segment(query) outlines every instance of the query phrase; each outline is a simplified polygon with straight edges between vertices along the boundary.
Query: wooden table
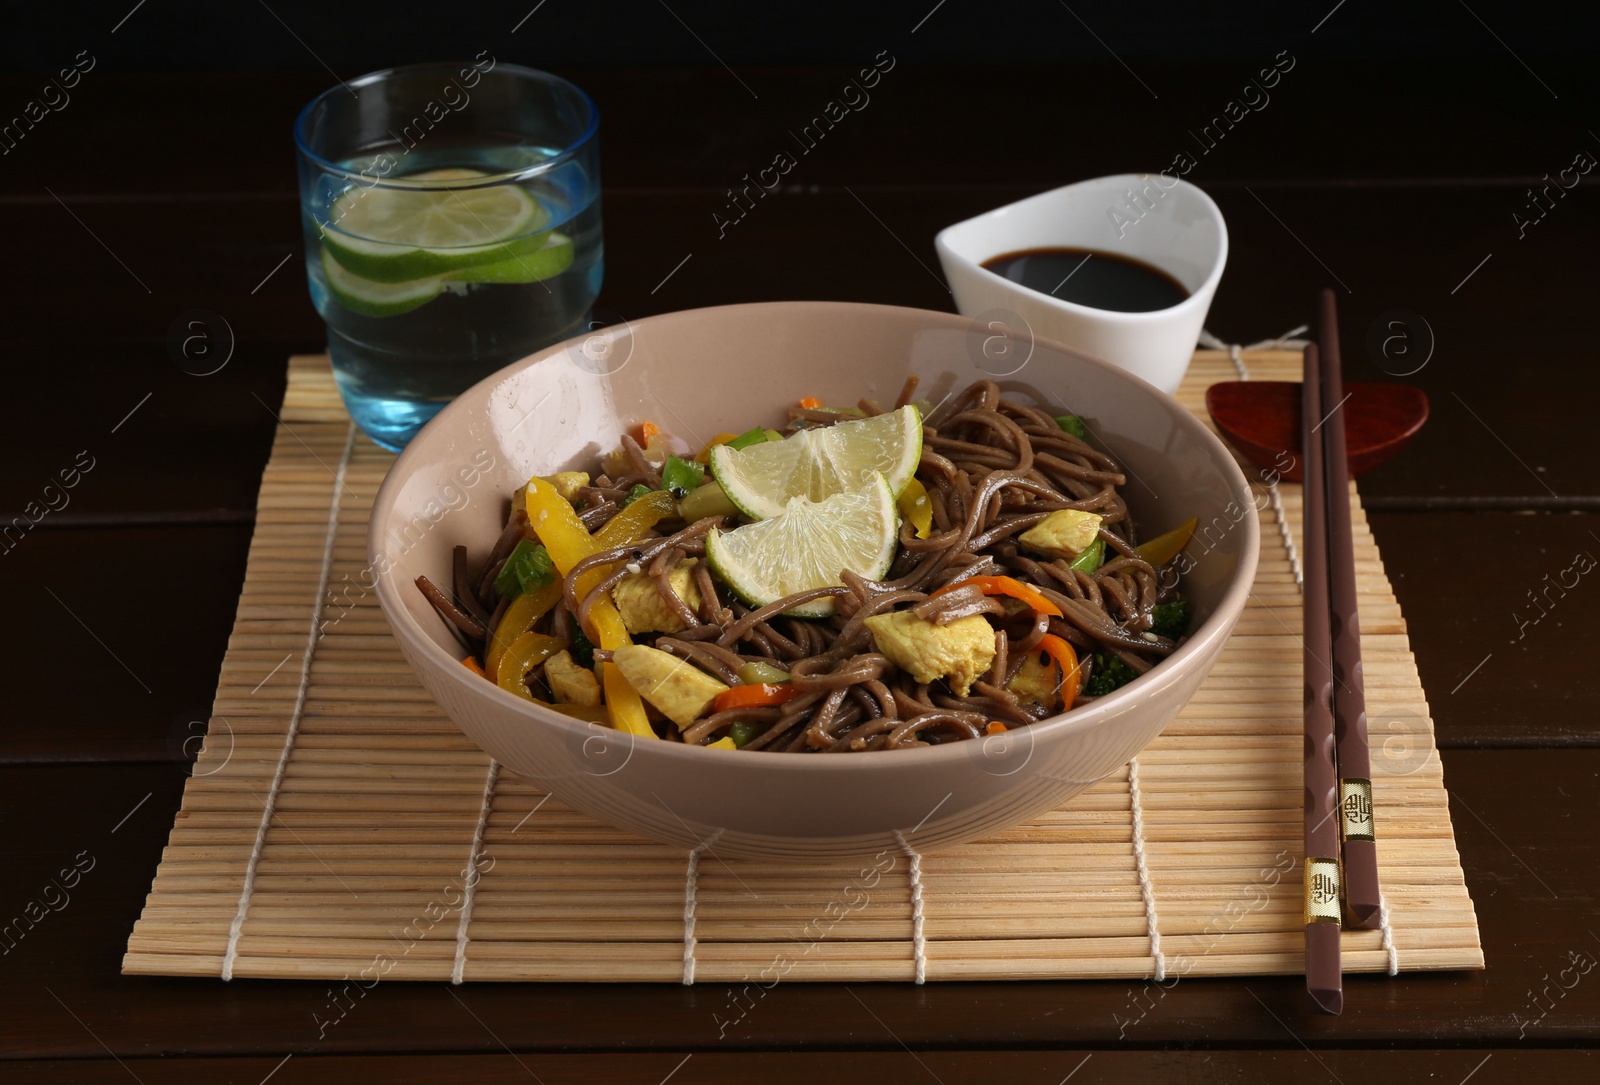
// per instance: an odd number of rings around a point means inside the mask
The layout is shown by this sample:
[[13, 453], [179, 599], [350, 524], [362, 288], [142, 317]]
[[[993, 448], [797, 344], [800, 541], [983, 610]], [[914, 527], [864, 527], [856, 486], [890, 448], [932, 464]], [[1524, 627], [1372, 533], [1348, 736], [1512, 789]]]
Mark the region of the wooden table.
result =
[[[1480, 914], [1486, 972], [1350, 978], [1342, 1018], [1311, 1017], [1295, 979], [1185, 980], [1155, 999], [1126, 982], [848, 986], [779, 984], [726, 1035], [714, 1024], [730, 993], [720, 986], [380, 985], [327, 1029], [326, 984], [122, 978], [117, 963], [157, 863], [203, 723], [234, 608], [287, 354], [320, 349], [322, 330], [304, 289], [289, 128], [297, 108], [325, 84], [320, 75], [128, 76], [98, 72], [0, 163], [0, 228], [7, 239], [5, 326], [12, 391], [0, 403], [2, 521], [63, 494], [46, 488], [83, 453], [93, 465], [31, 532], [5, 538], [0, 587], [12, 626], [0, 767], [0, 829], [6, 842], [0, 923], [42, 900], [45, 918], [0, 947], [0, 1078], [10, 1081], [523, 1081], [1119, 1081], [1155, 1072], [1195, 1081], [1593, 1081], [1600, 1014], [1600, 929], [1598, 587], [1547, 588], [1580, 551], [1599, 554], [1600, 462], [1592, 447], [1600, 380], [1593, 329], [1600, 173], [1585, 174], [1527, 227], [1529, 190], [1585, 154], [1598, 157], [1589, 68], [1541, 62], [1537, 79], [1514, 62], [1331, 64], [1304, 55], [1271, 96], [1204, 155], [1195, 137], [1255, 70], [1246, 63], [1140, 65], [1162, 96], [1145, 95], [1118, 63], [982, 70], [898, 67], [766, 197], [719, 237], [729, 187], [795, 145], [789, 134], [839, 93], [844, 69], [741, 69], [755, 99], [724, 69], [570, 71], [602, 108], [608, 272], [600, 309], [629, 318], [714, 303], [825, 297], [950, 309], [930, 240], [939, 227], [1033, 191], [1100, 173], [1163, 168], [1182, 150], [1229, 220], [1233, 250], [1208, 326], [1228, 341], [1265, 339], [1309, 320], [1317, 287], [1341, 286], [1347, 380], [1384, 379], [1363, 345], [1378, 315], [1398, 307], [1427, 321], [1438, 345], [1416, 381], [1432, 396], [1433, 420], [1405, 456], [1362, 482], [1372, 522], [1406, 615], [1435, 716], [1467, 879]], [[225, 319], [238, 345], [220, 373], [192, 377], [170, 360], [168, 326], [194, 308]], [[7, 102], [33, 95], [33, 77], [0, 79]], [[73, 862], [89, 869], [64, 895], [50, 885]]]

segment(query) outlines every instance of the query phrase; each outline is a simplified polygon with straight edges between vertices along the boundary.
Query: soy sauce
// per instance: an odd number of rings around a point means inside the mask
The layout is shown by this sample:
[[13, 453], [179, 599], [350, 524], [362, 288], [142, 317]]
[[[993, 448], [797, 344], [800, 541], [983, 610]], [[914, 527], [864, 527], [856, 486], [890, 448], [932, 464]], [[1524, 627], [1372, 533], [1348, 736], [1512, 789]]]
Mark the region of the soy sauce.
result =
[[1077, 248], [1051, 247], [1001, 254], [981, 263], [983, 267], [1021, 285], [1059, 299], [1099, 309], [1124, 312], [1147, 312], [1173, 307], [1190, 296], [1190, 291], [1165, 271], [1139, 260], [1110, 252]]

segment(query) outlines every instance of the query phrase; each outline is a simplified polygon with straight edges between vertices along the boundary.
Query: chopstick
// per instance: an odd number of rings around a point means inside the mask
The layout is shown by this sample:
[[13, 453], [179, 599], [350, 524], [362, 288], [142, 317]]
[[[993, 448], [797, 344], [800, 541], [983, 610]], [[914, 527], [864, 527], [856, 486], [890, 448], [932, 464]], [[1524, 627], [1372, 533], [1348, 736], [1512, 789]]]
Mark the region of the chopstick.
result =
[[1304, 656], [1305, 709], [1304, 820], [1305, 986], [1314, 1011], [1333, 1015], [1342, 1012], [1340, 875], [1333, 705], [1333, 673], [1330, 666], [1332, 631], [1330, 620], [1326, 484], [1323, 445], [1317, 428], [1321, 419], [1321, 383], [1318, 347], [1313, 343], [1305, 346], [1302, 397], [1303, 506]]
[[1332, 612], [1332, 656], [1334, 721], [1339, 792], [1345, 910], [1350, 925], [1370, 929], [1380, 925], [1380, 898], [1375, 839], [1370, 762], [1348, 485], [1349, 481], [1342, 380], [1335, 293], [1325, 288], [1319, 300], [1318, 331], [1321, 367], [1322, 410], [1327, 414], [1321, 431], [1326, 482], [1329, 589]]

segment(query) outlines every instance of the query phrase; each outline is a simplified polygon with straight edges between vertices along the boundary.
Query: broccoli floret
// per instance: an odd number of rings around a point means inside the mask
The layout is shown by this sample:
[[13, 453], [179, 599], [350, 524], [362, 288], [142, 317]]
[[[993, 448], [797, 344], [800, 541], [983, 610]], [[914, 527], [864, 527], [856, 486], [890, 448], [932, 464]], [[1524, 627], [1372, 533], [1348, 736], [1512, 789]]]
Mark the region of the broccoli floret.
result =
[[1152, 609], [1152, 624], [1149, 630], [1159, 636], [1176, 639], [1186, 633], [1189, 626], [1191, 615], [1191, 608], [1188, 600], [1178, 600], [1168, 603], [1155, 605]]
[[1085, 687], [1085, 692], [1092, 696], [1101, 696], [1111, 692], [1137, 677], [1134, 671], [1117, 656], [1105, 654], [1097, 654], [1093, 657], [1094, 661], [1093, 671]]
[[591, 670], [594, 665], [594, 647], [578, 624], [574, 621], [572, 629], [572, 640], [569, 651], [573, 659], [578, 665]]

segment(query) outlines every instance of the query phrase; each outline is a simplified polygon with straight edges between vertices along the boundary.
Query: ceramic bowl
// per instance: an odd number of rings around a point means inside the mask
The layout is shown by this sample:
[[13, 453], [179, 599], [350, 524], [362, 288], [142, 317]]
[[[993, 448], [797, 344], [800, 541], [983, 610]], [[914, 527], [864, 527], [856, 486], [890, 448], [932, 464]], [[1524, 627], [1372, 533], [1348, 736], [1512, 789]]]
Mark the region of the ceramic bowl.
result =
[[448, 583], [452, 546], [465, 544], [476, 566], [501, 531], [511, 493], [531, 475], [592, 467], [626, 428], [648, 418], [696, 447], [719, 432], [783, 423], [786, 407], [805, 395], [847, 404], [865, 396], [892, 401], [910, 372], [923, 378], [919, 395], [935, 400], [991, 373], [985, 343], [993, 334], [953, 314], [859, 304], [789, 301], [662, 314], [546, 350], [499, 372], [461, 395], [425, 427], [398, 458], [374, 502], [368, 541], [381, 606], [405, 655], [430, 693], [469, 737], [503, 764], [595, 818], [655, 839], [724, 855], [801, 859], [872, 854], [903, 843], [921, 850], [980, 837], [1044, 812], [1125, 765], [1182, 707], [1214, 664], [1247, 599], [1257, 562], [1258, 526], [1248, 484], [1225, 447], [1176, 401], [1117, 367], [1047, 342], [1010, 341], [1022, 365], [999, 383], [1006, 394], [1083, 414], [1130, 474], [1125, 496], [1147, 535], [1199, 516], [1185, 588], [1197, 608], [1192, 635], [1171, 657], [1120, 690], [1054, 719], [988, 738], [902, 751], [833, 755], [740, 753], [643, 739], [567, 718], [502, 691], [461, 666], [459, 645], [413, 585], [418, 574]]
[[[934, 242], [959, 312], [1068, 345], [1118, 365], [1170, 394], [1181, 384], [1226, 262], [1229, 236], [1217, 205], [1198, 187], [1165, 174], [1147, 175], [1124, 174], [1093, 179], [1058, 188], [979, 215], [940, 231]], [[1139, 260], [1167, 272], [1191, 293], [1179, 305], [1148, 312], [1115, 312], [1070, 302], [1021, 285], [981, 266], [994, 257], [1023, 250], [1062, 247], [1107, 252]]]

